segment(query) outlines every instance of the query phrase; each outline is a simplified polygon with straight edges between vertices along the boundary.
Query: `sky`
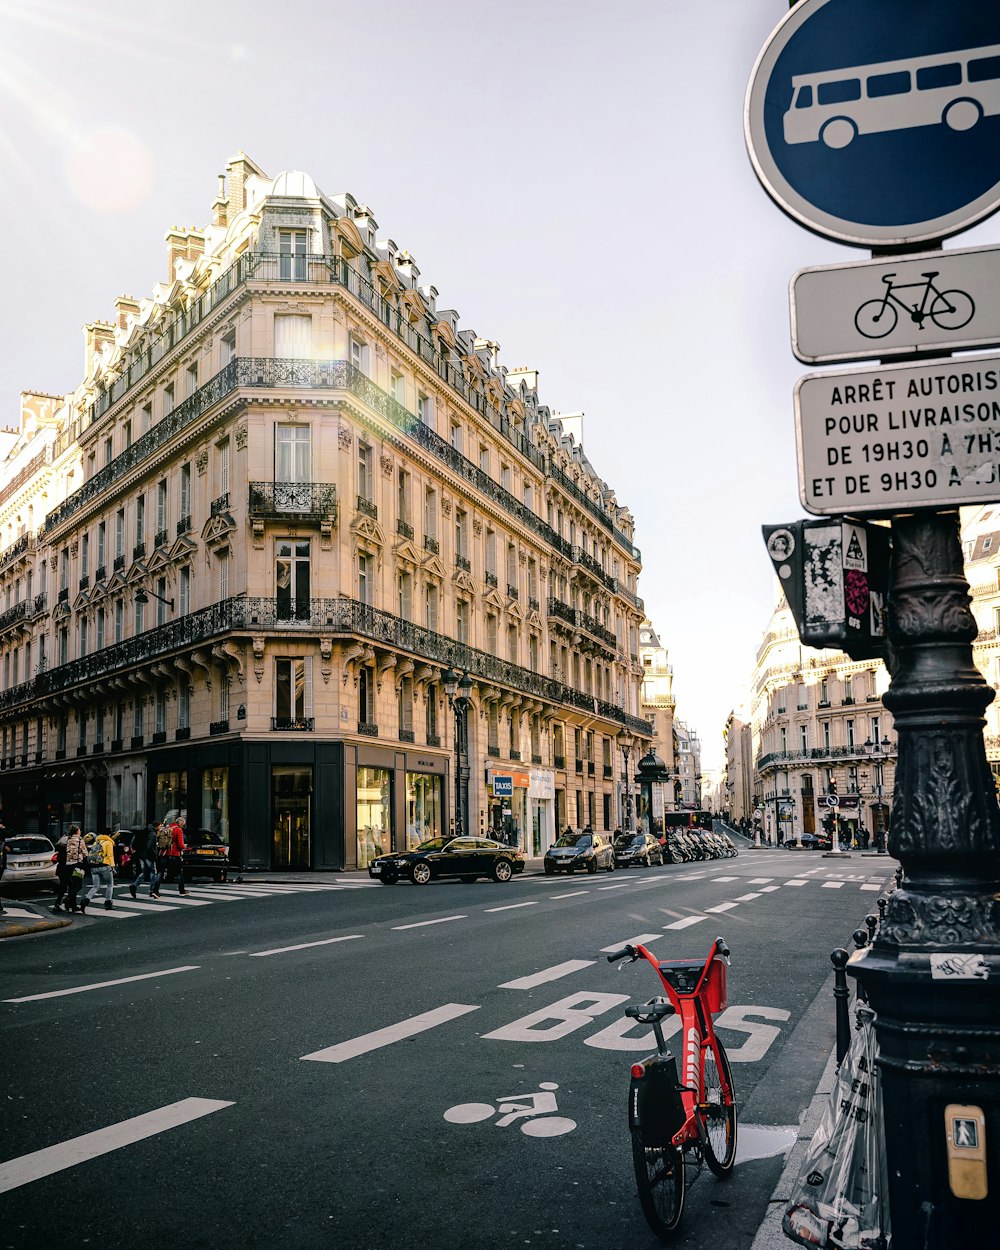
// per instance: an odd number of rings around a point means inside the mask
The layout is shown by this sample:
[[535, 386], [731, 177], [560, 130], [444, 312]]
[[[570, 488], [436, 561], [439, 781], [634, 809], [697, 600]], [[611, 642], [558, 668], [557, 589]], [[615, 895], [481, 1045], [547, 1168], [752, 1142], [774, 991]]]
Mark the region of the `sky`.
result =
[[[867, 253], [820, 239], [786, 217], [767, 197], [752, 171], [743, 139], [743, 97], [757, 54], [788, 6], [783, 0], [627, 0], [614, 7], [595, 0], [507, 0], [499, 5], [453, 0], [282, 0], [179, 0], [139, 6], [131, 0], [0, 0], [0, 229], [6, 240], [0, 364], [0, 424], [16, 424], [20, 390], [68, 393], [82, 378], [84, 323], [112, 317], [116, 295], [146, 296], [167, 276], [166, 229], [206, 224], [226, 160], [242, 149], [269, 174], [304, 169], [329, 196], [348, 191], [372, 208], [383, 237], [410, 251], [442, 307], [458, 309], [462, 327], [499, 342], [501, 363], [539, 369], [539, 397], [555, 411], [585, 413], [583, 446], [595, 469], [633, 513], [644, 564], [639, 589], [674, 671], [676, 714], [700, 734], [705, 769], [721, 764], [726, 714], [743, 700], [777, 591], [759, 526], [799, 518], [791, 389], [805, 370], [789, 346], [788, 282], [799, 268], [866, 258]], [[962, 236], [962, 244], [991, 242], [989, 223]]]

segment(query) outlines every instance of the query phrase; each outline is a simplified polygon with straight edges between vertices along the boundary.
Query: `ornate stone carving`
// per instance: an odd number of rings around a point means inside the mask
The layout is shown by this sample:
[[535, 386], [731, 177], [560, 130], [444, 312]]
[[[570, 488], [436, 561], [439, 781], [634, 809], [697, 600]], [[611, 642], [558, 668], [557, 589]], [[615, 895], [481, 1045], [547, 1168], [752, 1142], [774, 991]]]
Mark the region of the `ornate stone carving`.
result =
[[388, 478], [392, 476], [395, 466], [392, 457], [383, 452], [380, 457], [380, 464], [384, 476]]
[[246, 449], [248, 438], [248, 428], [246, 422], [240, 422], [235, 429], [235, 440], [238, 451]]
[[195, 462], [197, 470], [199, 476], [204, 476], [207, 470], [208, 462], [208, 452], [207, 448], [201, 448], [197, 454]]
[[321, 663], [321, 673], [325, 684], [329, 683], [332, 670], [332, 657], [333, 639], [329, 636], [320, 636], [319, 640]]
[[353, 446], [353, 433], [350, 426], [341, 421], [338, 426], [338, 442], [341, 449], [348, 450]]
[[252, 645], [254, 660], [254, 670], [257, 681], [261, 684], [264, 673], [264, 660], [265, 640], [263, 636], [254, 636], [252, 639]]
[[441, 505], [442, 511], [445, 516], [450, 516], [452, 512], [452, 503], [451, 498], [447, 496], [442, 497]]
[[473, 531], [474, 536], [479, 537], [482, 533], [483, 525], [481, 519], [475, 516], [472, 523]]

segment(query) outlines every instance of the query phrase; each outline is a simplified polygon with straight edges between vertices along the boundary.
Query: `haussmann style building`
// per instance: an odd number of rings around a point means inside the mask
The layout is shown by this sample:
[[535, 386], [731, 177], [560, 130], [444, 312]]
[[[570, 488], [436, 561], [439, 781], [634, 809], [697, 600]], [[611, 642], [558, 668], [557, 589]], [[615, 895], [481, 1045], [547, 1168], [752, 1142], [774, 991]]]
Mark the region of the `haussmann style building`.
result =
[[72, 819], [92, 828], [138, 825], [177, 811], [230, 841], [233, 862], [279, 868], [362, 869], [375, 853], [449, 831], [501, 835], [538, 854], [565, 825], [611, 829], [622, 820], [615, 768], [620, 734], [634, 739], [637, 759], [652, 737], [639, 705], [640, 562], [630, 514], [593, 470], [575, 434], [540, 402], [535, 372], [500, 366], [497, 345], [460, 326], [406, 252], [380, 235], [371, 210], [349, 195], [327, 196], [302, 172], [269, 177], [242, 153], [228, 163], [206, 228], [168, 231], [166, 277], [146, 299], [118, 298], [112, 320], [86, 326], [86, 374], [72, 395], [23, 394], [19, 424], [0, 434], [0, 621], [0, 801], [6, 827], [58, 835]]

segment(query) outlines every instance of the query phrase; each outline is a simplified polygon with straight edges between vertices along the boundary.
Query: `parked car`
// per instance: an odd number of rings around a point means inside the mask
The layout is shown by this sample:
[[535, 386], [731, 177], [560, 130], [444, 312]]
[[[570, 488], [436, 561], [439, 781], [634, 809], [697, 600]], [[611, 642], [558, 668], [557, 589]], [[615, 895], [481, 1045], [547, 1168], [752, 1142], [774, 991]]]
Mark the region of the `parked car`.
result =
[[[186, 879], [190, 879], [196, 876], [208, 876], [221, 884], [227, 880], [229, 846], [217, 835], [206, 829], [190, 830], [186, 829], [184, 834], [186, 846], [183, 856], [183, 861]], [[176, 878], [176, 867], [171, 861], [171, 856], [163, 857], [165, 880], [170, 881]]]
[[20, 883], [53, 883], [57, 880], [55, 847], [47, 836], [32, 834], [9, 836], [5, 839], [7, 855], [7, 865], [3, 883], [5, 889]]
[[543, 860], [544, 871], [547, 876], [562, 871], [571, 873], [578, 868], [594, 873], [600, 867], [612, 872], [616, 866], [613, 847], [606, 835], [585, 831], [579, 834], [568, 830], [548, 849]]
[[[816, 850], [829, 850], [832, 846], [832, 838], [824, 832], [814, 833], [802, 832], [799, 836], [803, 849]], [[785, 841], [784, 845], [785, 849], [796, 849], [796, 842], [793, 837]]]
[[483, 838], [465, 837], [429, 839], [413, 849], [380, 855], [368, 864], [369, 876], [387, 885], [397, 883], [402, 876], [417, 885], [424, 885], [434, 878], [457, 878], [471, 883], [480, 877], [489, 877], [498, 882], [507, 882], [515, 875], [524, 871], [524, 857], [520, 850]]
[[640, 865], [648, 867], [652, 864], [663, 865], [663, 852], [660, 842], [649, 833], [624, 833], [614, 842], [614, 855], [616, 866], [623, 867]]

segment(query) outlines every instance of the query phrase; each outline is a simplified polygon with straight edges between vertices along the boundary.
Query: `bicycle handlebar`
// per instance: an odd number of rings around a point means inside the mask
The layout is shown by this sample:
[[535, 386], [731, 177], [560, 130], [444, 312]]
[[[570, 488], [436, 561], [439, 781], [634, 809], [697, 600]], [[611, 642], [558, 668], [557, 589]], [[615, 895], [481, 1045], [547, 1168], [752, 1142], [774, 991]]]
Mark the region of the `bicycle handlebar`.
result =
[[634, 946], [627, 945], [621, 950], [607, 955], [608, 962], [614, 962], [628, 958], [635, 960], [640, 957]]

